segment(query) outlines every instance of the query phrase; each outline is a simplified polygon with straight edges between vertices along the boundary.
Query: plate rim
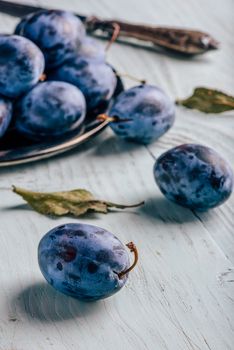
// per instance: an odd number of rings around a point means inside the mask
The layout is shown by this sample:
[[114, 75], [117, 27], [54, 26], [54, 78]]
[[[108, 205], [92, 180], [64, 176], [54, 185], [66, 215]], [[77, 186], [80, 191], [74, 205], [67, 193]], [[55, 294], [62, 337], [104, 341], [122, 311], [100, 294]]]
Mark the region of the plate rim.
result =
[[[6, 167], [32, 162], [39, 160], [45, 159], [65, 152], [77, 147], [79, 145], [95, 136], [109, 125], [110, 121], [109, 120], [105, 120], [99, 124], [95, 127], [88, 131], [81, 134], [75, 136], [68, 140], [62, 142], [55, 146], [53, 145], [36, 153], [37, 154], [27, 155], [22, 157], [20, 156], [17, 158], [10, 160], [0, 160], [0, 167]], [[6, 150], [7, 152], [12, 150]]]

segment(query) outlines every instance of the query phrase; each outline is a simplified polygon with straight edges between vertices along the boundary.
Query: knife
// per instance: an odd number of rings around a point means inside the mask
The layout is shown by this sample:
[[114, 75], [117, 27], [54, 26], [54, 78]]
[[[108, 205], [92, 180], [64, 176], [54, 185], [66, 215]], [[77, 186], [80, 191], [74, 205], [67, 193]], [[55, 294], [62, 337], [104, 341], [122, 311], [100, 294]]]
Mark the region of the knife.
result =
[[[149, 43], [153, 46], [157, 46], [165, 50], [184, 55], [191, 56], [204, 53], [208, 51], [218, 49], [218, 42], [208, 34], [203, 32], [184, 28], [164, 27], [151, 26], [142, 24], [134, 24], [118, 20], [119, 19], [106, 20], [92, 16], [86, 16], [79, 14], [75, 14], [84, 24], [88, 33], [92, 35], [104, 37], [109, 40], [118, 40], [120, 37], [125, 43], [133, 44], [132, 39], [138, 40], [142, 43]], [[0, 0], [0, 12], [16, 17], [23, 17], [34, 12], [45, 10], [45, 8], [5, 1]]]

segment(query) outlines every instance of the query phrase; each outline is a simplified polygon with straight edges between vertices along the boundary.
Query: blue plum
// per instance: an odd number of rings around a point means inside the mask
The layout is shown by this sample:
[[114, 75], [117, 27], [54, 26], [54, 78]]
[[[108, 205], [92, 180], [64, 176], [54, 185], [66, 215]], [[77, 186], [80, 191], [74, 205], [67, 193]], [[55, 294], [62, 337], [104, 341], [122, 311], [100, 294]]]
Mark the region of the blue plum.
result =
[[0, 138], [4, 135], [11, 121], [12, 117], [12, 113], [13, 107], [12, 102], [8, 99], [2, 96], [0, 96]]
[[233, 173], [228, 163], [216, 152], [212, 149], [202, 145], [196, 144], [184, 144], [169, 150], [160, 156], [156, 162], [154, 168], [154, 174], [156, 182], [164, 195], [170, 200], [178, 204], [188, 208], [204, 211], [217, 206], [221, 204], [228, 199], [231, 194], [233, 186]]
[[27, 20], [31, 17], [31, 13], [30, 15], [27, 15], [22, 18], [15, 28], [14, 33], [16, 35], [21, 35], [21, 33], [23, 33], [24, 26], [27, 22]]
[[85, 118], [86, 112], [86, 106], [85, 99], [81, 91], [72, 85], [64, 82], [44, 82], [37, 85], [21, 99], [17, 103], [15, 114], [15, 125], [17, 130], [26, 137], [28, 138], [40, 140], [54, 136], [59, 136], [80, 127]]
[[57, 69], [52, 71], [47, 75], [49, 80], [65, 81], [74, 85], [78, 87], [83, 93], [86, 99], [87, 105], [87, 109], [89, 112], [99, 108], [100, 106], [109, 102], [113, 95], [116, 87], [117, 81], [116, 76], [111, 67], [103, 62], [94, 61], [89, 59], [85, 57], [77, 57], [76, 59], [68, 60], [61, 66]]
[[77, 52], [77, 56], [82, 57], [93, 60], [103, 62], [105, 62], [106, 56], [105, 47], [98, 41], [90, 37], [86, 36], [82, 42]]
[[7, 97], [14, 98], [18, 97], [32, 88], [38, 81], [44, 70], [45, 63], [43, 55], [39, 48], [34, 43], [27, 39], [16, 35], [0, 35], [0, 94], [1, 94]]
[[129, 256], [124, 246], [117, 237], [104, 229], [92, 225], [75, 223], [75, 224], [71, 223], [56, 227], [50, 231], [41, 239], [38, 249], [38, 260], [41, 271], [47, 281], [56, 289], [61, 292], [81, 300], [92, 301], [108, 297], [117, 292], [122, 288], [128, 279], [129, 261]]
[[157, 139], [165, 133], [173, 124], [175, 116], [175, 111], [174, 104], [164, 92], [156, 86], [152, 86], [147, 84], [143, 84], [129, 89], [121, 93], [116, 99], [110, 109], [108, 115], [117, 118], [116, 122], [111, 123], [110, 126], [117, 135], [126, 140], [133, 141], [138, 143], [147, 144]]
[[54, 67], [61, 64], [69, 57], [73, 56], [80, 45], [85, 35], [85, 29], [80, 19], [70, 12], [58, 10], [42, 10], [30, 15], [29, 15], [22, 19], [15, 29], [15, 33], [26, 37], [34, 42], [43, 51], [45, 58], [47, 67]]

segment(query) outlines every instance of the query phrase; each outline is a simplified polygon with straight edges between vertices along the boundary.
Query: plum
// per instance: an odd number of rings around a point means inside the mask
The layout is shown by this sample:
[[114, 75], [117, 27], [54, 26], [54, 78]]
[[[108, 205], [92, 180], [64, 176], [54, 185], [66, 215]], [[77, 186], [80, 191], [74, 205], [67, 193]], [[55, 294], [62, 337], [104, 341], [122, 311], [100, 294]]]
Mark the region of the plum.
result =
[[42, 10], [27, 16], [20, 21], [15, 30], [17, 34], [25, 37], [33, 41], [42, 51], [45, 57], [46, 65], [48, 67], [54, 67], [61, 64], [69, 57], [73, 56], [84, 38], [85, 34], [85, 27], [79, 18], [73, 14], [67, 11], [57, 10]]
[[45, 64], [43, 55], [39, 48], [34, 43], [27, 39], [16, 35], [0, 35], [0, 94], [1, 94], [7, 97], [14, 98], [18, 97], [32, 88], [39, 80], [44, 70]]
[[233, 186], [233, 173], [227, 161], [211, 148], [197, 144], [184, 144], [171, 149], [161, 155], [157, 160], [154, 167], [154, 174], [156, 182], [164, 195], [170, 200], [178, 204], [188, 208], [204, 211], [217, 206], [221, 204], [227, 200], [231, 194]]
[[57, 82], [44, 82], [37, 85], [17, 102], [15, 113], [15, 126], [18, 132], [22, 134], [27, 138], [39, 140], [49, 138], [53, 136], [59, 136], [71, 131], [80, 127], [85, 118], [86, 112], [86, 106], [85, 99], [81, 91], [74, 86], [65, 82]]
[[12, 111], [13, 109], [12, 102], [8, 99], [2, 96], [0, 96], [0, 138], [4, 135], [11, 121], [12, 117]]
[[135, 263], [130, 268], [129, 256], [124, 246], [116, 236], [102, 228], [87, 224], [69, 223], [64, 225], [56, 227], [50, 231], [41, 239], [38, 249], [38, 260], [41, 271], [45, 278], [56, 290], [81, 300], [92, 301], [108, 297], [119, 291], [125, 284], [128, 278], [129, 271], [135, 266], [137, 259], [137, 250], [132, 242], [128, 244], [129, 249], [135, 252]]
[[90, 59], [101, 62], [105, 62], [106, 54], [104, 46], [99, 43], [100, 42], [90, 37], [86, 36], [82, 42], [77, 52], [77, 56], [82, 57], [86, 57], [84, 58]]
[[147, 144], [157, 139], [165, 133], [173, 124], [175, 117], [175, 111], [174, 104], [164, 92], [158, 87], [146, 84], [143, 84], [124, 91], [115, 100], [108, 113], [109, 116], [117, 119], [112, 123], [110, 125], [114, 132], [120, 137], [126, 140], [133, 141], [138, 143]]

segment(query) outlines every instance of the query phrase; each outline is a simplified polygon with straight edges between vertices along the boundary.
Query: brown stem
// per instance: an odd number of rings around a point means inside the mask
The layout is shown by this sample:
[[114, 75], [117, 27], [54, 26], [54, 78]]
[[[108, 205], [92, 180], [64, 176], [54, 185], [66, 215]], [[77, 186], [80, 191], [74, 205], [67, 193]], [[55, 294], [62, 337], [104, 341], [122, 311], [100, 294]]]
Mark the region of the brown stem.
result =
[[141, 84], [141, 85], [145, 85], [147, 83], [145, 79], [144, 81], [142, 78], [142, 80], [131, 75], [127, 73], [116, 73], [117, 76], [121, 78], [127, 78], [137, 82]]
[[116, 122], [117, 120], [117, 118], [115, 117], [111, 117], [106, 114], [102, 114], [98, 115], [96, 119], [102, 121]]
[[134, 243], [133, 242], [129, 242], [129, 243], [125, 245], [130, 249], [130, 251], [134, 253], [134, 260], [132, 265], [127, 269], [126, 270], [119, 273], [118, 272], [118, 276], [120, 279], [131, 271], [136, 265], [138, 261], [138, 252], [136, 247]]
[[119, 35], [120, 31], [120, 25], [114, 22], [115, 23], [112, 23], [113, 28], [113, 32], [110, 40], [107, 44], [105, 50], [107, 52], [115, 41], [116, 41]]
[[113, 122], [126, 122], [131, 121], [133, 120], [129, 118], [123, 119], [121, 119], [117, 116], [115, 116], [111, 117], [106, 114], [101, 114], [99, 115], [98, 115], [96, 119], [102, 121], [109, 121], [110, 123]]
[[104, 201], [102, 202], [108, 206], [108, 208], [114, 207], [115, 208], [121, 209], [134, 208], [139, 207], [145, 204], [145, 201], [142, 201], [142, 202], [130, 205], [118, 204], [111, 202]]
[[40, 83], [41, 82], [44, 82], [47, 78], [46, 74], [45, 73], [41, 74], [41, 76], [39, 78]]

